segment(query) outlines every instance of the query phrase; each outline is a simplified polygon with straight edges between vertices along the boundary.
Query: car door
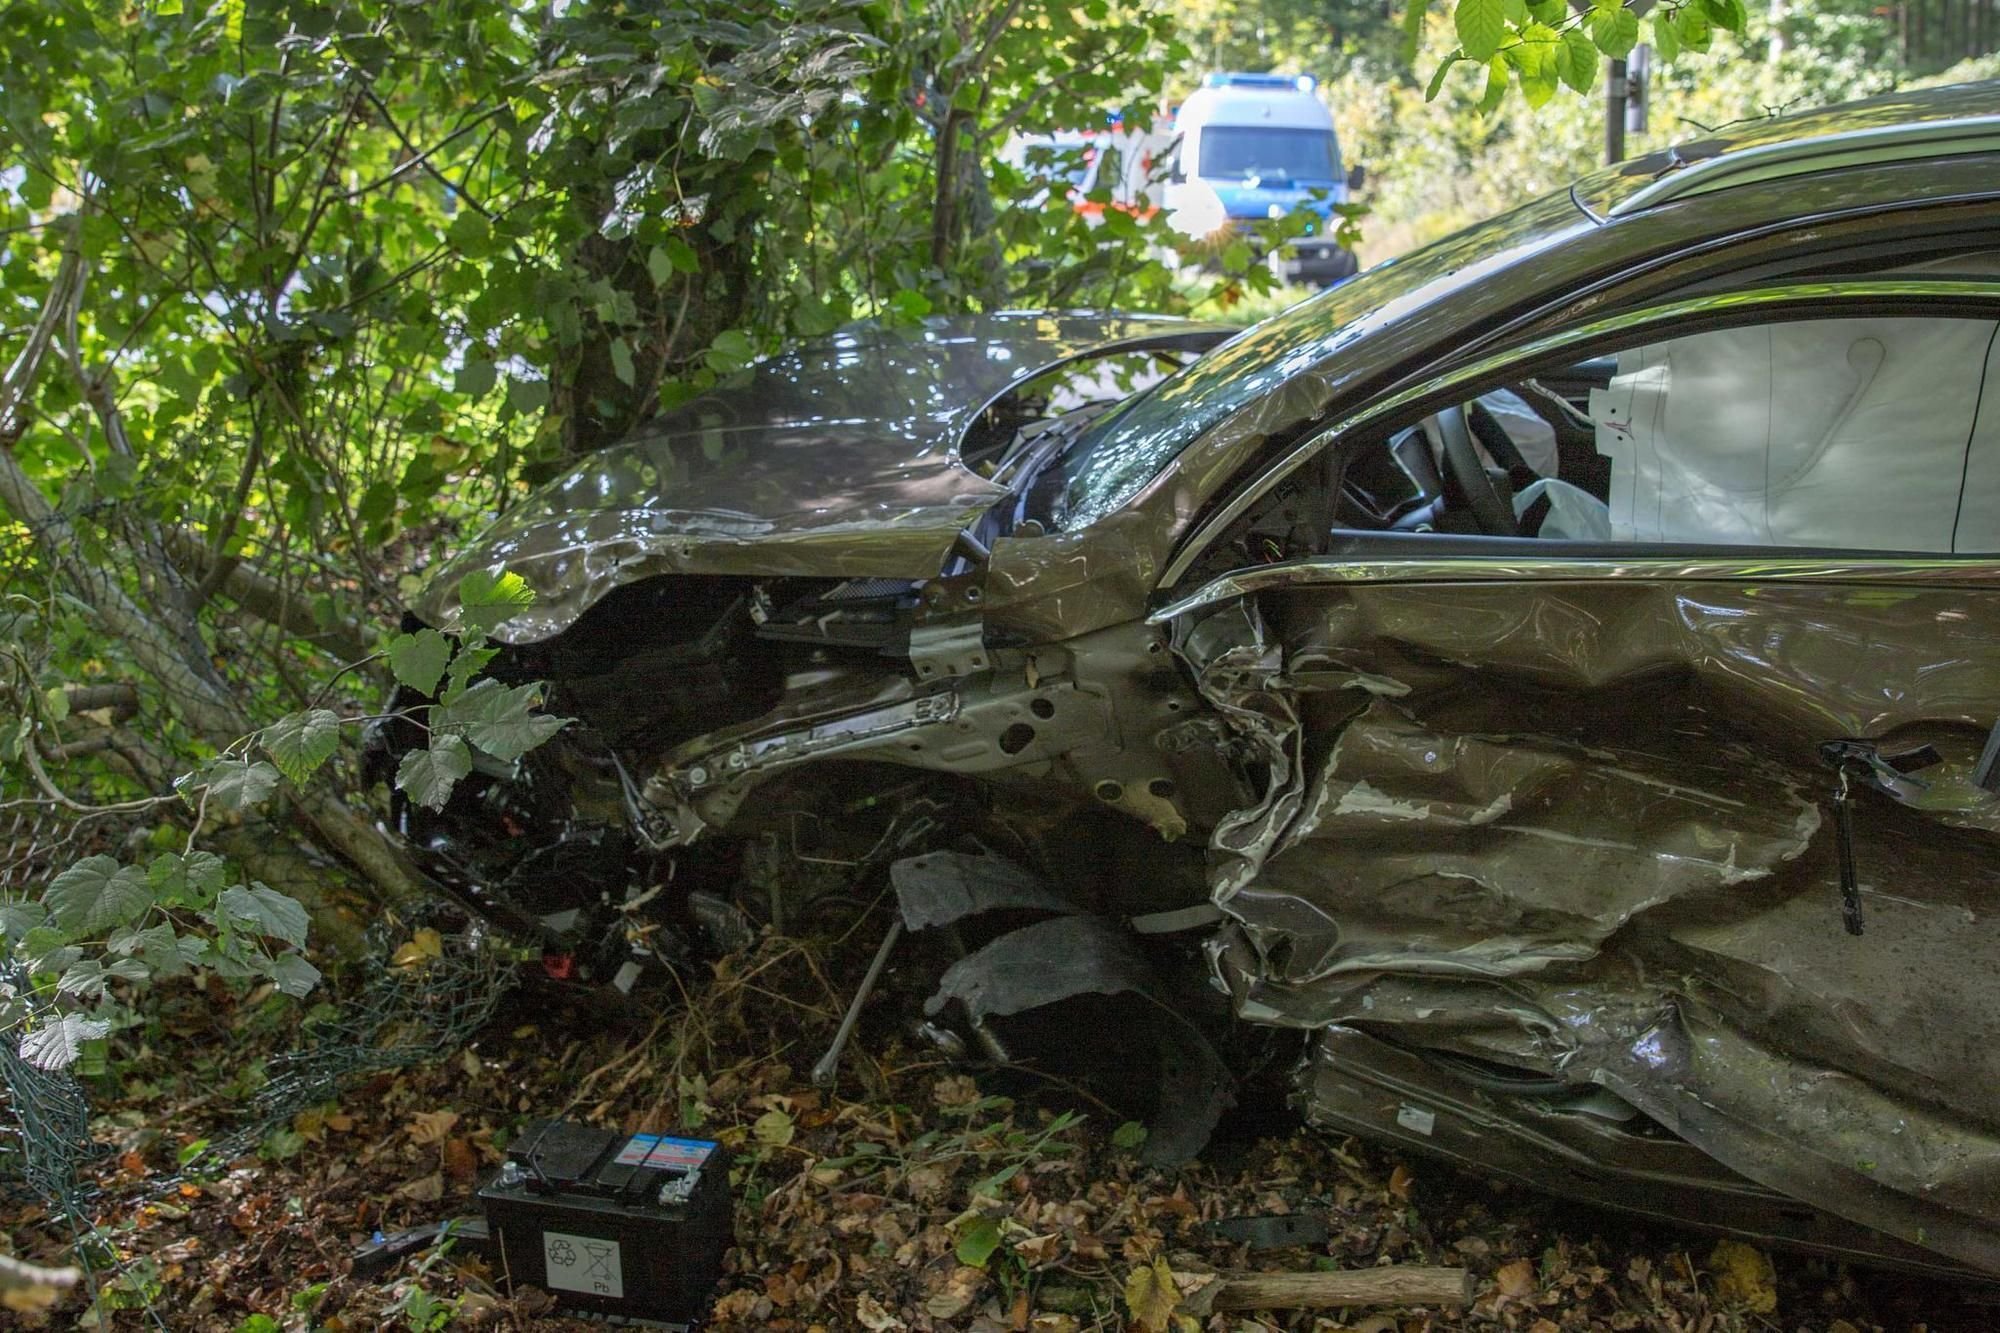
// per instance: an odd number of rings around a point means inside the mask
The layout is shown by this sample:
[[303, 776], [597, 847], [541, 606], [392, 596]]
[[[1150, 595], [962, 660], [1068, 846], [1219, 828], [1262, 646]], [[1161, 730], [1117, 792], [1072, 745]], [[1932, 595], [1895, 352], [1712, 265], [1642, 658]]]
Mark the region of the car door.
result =
[[1582, 362], [1613, 367], [1586, 403], [1603, 493], [1570, 481], [1585, 535], [1497, 537], [1422, 531], [1337, 531], [1322, 556], [1244, 567], [1190, 590], [1158, 615], [1204, 694], [1229, 722], [1260, 796], [1214, 831], [1211, 892], [1230, 917], [1216, 963], [1243, 1016], [1320, 1033], [1303, 1089], [1317, 1119], [1478, 1160], [1495, 1135], [1396, 1089], [1358, 1096], [1355, 1066], [1388, 1051], [1477, 1068], [1547, 1101], [1552, 1087], [1599, 1092], [1757, 1183], [1974, 1266], [2000, 1270], [2000, 1042], [2000, 797], [1992, 770], [2000, 731], [2000, 285], [1894, 278], [1767, 288], [1654, 306], [1493, 354], [1337, 425], [1308, 443], [1195, 539], [1221, 546], [1286, 486], [1341, 470], [1438, 406]]

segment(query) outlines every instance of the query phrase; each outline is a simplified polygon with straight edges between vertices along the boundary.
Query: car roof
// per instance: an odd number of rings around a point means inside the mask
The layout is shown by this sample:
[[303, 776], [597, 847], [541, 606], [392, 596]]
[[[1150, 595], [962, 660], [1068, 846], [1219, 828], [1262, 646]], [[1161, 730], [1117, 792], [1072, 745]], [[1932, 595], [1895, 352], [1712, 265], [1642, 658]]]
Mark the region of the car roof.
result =
[[1314, 90], [1291, 87], [1221, 85], [1205, 86], [1188, 96], [1175, 113], [1175, 130], [1197, 129], [1208, 126], [1267, 126], [1273, 128], [1332, 129], [1333, 123], [1330, 111]]
[[1597, 172], [1577, 182], [1572, 193], [1577, 202], [1600, 218], [1625, 216], [1685, 198], [1760, 181], [1808, 176], [1839, 168], [2000, 149], [2000, 79], [1881, 96], [1804, 113], [1747, 120]]

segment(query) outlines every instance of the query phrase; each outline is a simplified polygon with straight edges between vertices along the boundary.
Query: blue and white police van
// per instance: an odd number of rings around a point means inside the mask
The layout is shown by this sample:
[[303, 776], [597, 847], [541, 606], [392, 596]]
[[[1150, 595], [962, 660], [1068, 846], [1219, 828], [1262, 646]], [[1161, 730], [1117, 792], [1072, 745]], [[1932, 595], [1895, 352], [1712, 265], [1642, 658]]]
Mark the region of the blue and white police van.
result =
[[1356, 258], [1331, 240], [1336, 224], [1333, 211], [1360, 185], [1360, 170], [1345, 171], [1333, 120], [1311, 75], [1222, 72], [1210, 73], [1174, 114], [1164, 202], [1174, 229], [1194, 239], [1215, 238], [1248, 221], [1282, 217], [1303, 203], [1320, 215], [1312, 233], [1272, 259], [1275, 273], [1285, 280], [1325, 286], [1344, 280], [1357, 270]]

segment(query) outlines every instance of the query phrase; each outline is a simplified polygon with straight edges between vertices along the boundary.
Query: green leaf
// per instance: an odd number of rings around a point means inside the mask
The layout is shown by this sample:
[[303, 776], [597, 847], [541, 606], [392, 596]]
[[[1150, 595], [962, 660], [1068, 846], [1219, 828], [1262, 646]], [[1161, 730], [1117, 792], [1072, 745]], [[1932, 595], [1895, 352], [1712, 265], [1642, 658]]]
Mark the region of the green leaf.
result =
[[281, 993], [298, 998], [307, 997], [321, 979], [321, 972], [300, 954], [294, 952], [281, 955], [270, 961], [267, 971]]
[[69, 716], [69, 699], [66, 690], [58, 686], [49, 688], [44, 695], [45, 702], [51, 721], [58, 724]]
[[756, 357], [755, 345], [743, 330], [731, 329], [717, 335], [706, 354], [707, 364], [719, 375], [730, 374], [747, 366]]
[[1591, 36], [1599, 50], [1612, 59], [1624, 59], [1638, 43], [1639, 21], [1633, 12], [1621, 4], [1615, 8], [1596, 8], [1591, 14], [1589, 20]]
[[1426, 88], [1425, 97], [1426, 102], [1435, 101], [1453, 65], [1466, 58], [1461, 51], [1454, 51], [1443, 60], [1433, 74]]
[[484, 257], [491, 250], [491, 224], [484, 215], [471, 208], [462, 208], [447, 230], [447, 237], [460, 254], [472, 258]]
[[1520, 41], [1504, 53], [1516, 69], [1524, 96], [1531, 107], [1538, 108], [1546, 104], [1558, 89], [1557, 61], [1565, 45], [1556, 33], [1543, 25], [1531, 22], [1522, 32]]
[[546, 380], [524, 379], [510, 376], [507, 389], [507, 400], [518, 413], [528, 415], [544, 410], [550, 400], [550, 386]]
[[243, 29], [246, 5], [246, 0], [223, 0], [225, 35], [227, 41], [233, 44], [240, 44], [243, 38]]
[[1113, 1146], [1126, 1151], [1135, 1150], [1144, 1144], [1150, 1134], [1144, 1123], [1137, 1121], [1127, 1121], [1118, 1126], [1111, 1136]]
[[1564, 22], [1569, 12], [1565, 0], [1529, 0], [1528, 9], [1534, 20], [1553, 28]]
[[121, 927], [109, 933], [105, 942], [105, 951], [118, 956], [132, 956], [141, 953], [148, 947], [171, 946], [174, 936], [173, 927], [165, 922], [145, 929], [140, 929], [129, 926]]
[[443, 808], [457, 782], [471, 772], [471, 751], [463, 738], [454, 735], [434, 737], [428, 749], [408, 751], [399, 763], [395, 784], [421, 806], [435, 810]]
[[82, 959], [68, 968], [57, 983], [58, 991], [84, 998], [96, 998], [105, 994], [110, 982], [118, 978], [138, 982], [148, 979], [151, 970], [137, 958], [121, 957], [112, 959], [108, 964], [95, 959]]
[[661, 245], [674, 269], [684, 274], [692, 275], [699, 272], [700, 263], [698, 255], [692, 246], [679, 236], [669, 236]]
[[225, 810], [242, 811], [252, 807], [269, 797], [276, 788], [280, 773], [267, 762], [231, 758], [217, 760], [199, 775], [196, 781], [207, 789], [207, 799]]
[[1697, 53], [1708, 51], [1712, 41], [1712, 27], [1706, 13], [1698, 3], [1687, 3], [1679, 10], [1676, 23], [1681, 47]]
[[1402, 19], [1403, 57], [1407, 63], [1414, 63], [1418, 55], [1430, 0], [1408, 0]]
[[1702, 0], [1702, 6], [1714, 27], [1740, 33], [1744, 31], [1747, 23], [1747, 13], [1743, 0]]
[[10, 942], [20, 940], [30, 931], [43, 924], [48, 918], [47, 908], [40, 904], [18, 901], [0, 902], [0, 937]]
[[635, 385], [636, 375], [631, 346], [625, 338], [619, 337], [612, 340], [609, 350], [614, 373], [621, 382], [629, 387]]
[[1518, 28], [1526, 24], [1529, 19], [1529, 10], [1526, 0], [1503, 0], [1503, 11], [1506, 21], [1511, 25]]
[[509, 688], [490, 678], [479, 681], [448, 707], [433, 711], [433, 727], [442, 722], [463, 727], [469, 740], [481, 750], [501, 760], [511, 762], [562, 730], [568, 719], [533, 712], [538, 701], [539, 688], [534, 683]]
[[1453, 16], [1455, 29], [1462, 50], [1467, 58], [1480, 62], [1490, 61], [1498, 51], [1507, 31], [1505, 16], [1505, 0], [1458, 0]]
[[155, 897], [144, 875], [135, 867], [121, 865], [111, 856], [98, 853], [75, 864], [54, 877], [42, 898], [58, 925], [75, 935], [88, 935], [134, 920], [152, 906]]
[[648, 274], [656, 287], [664, 286], [670, 279], [675, 271], [671, 256], [664, 247], [655, 245], [649, 250], [647, 258]]
[[253, 928], [255, 933], [276, 938], [296, 947], [304, 945], [309, 927], [309, 917], [304, 907], [294, 899], [260, 883], [247, 887], [239, 886], [223, 891], [218, 900], [218, 907], [224, 919]]
[[484, 647], [472, 648], [461, 646], [448, 671], [446, 687], [439, 697], [441, 701], [448, 704], [464, 694], [471, 686], [473, 679], [497, 654], [497, 649]]
[[107, 941], [107, 951], [122, 956], [140, 956], [156, 976], [176, 976], [184, 974], [207, 946], [199, 937], [177, 937], [172, 926], [163, 923], [142, 930], [124, 929], [114, 932]]
[[395, 513], [397, 492], [394, 482], [387, 478], [377, 478], [365, 488], [356, 506], [356, 516], [363, 524], [372, 526], [386, 524]]
[[970, 1267], [983, 1268], [1002, 1243], [1002, 1233], [998, 1224], [991, 1218], [979, 1216], [970, 1220], [960, 1231], [955, 1250], [955, 1254], [960, 1263]]
[[930, 314], [934, 308], [931, 300], [923, 292], [910, 288], [905, 288], [896, 292], [889, 301], [894, 313], [903, 319], [913, 321], [918, 320]]
[[1652, 34], [1652, 44], [1662, 62], [1672, 62], [1678, 57], [1681, 47], [1680, 33], [1671, 14], [1657, 13], [1650, 17], [1649, 23]]
[[497, 379], [497, 371], [493, 362], [484, 358], [468, 355], [457, 371], [454, 380], [454, 392], [474, 398], [481, 397], [493, 387]]
[[110, 1029], [107, 1023], [88, 1019], [77, 1013], [68, 1013], [25, 1034], [20, 1040], [19, 1053], [30, 1065], [43, 1070], [60, 1070], [75, 1063], [84, 1042], [107, 1036]]
[[260, 735], [260, 743], [280, 771], [295, 784], [303, 784], [333, 755], [338, 745], [341, 718], [330, 710], [313, 709], [289, 715], [266, 727]]
[[535, 591], [519, 575], [504, 571], [475, 571], [464, 576], [457, 588], [462, 622], [467, 628], [483, 633], [489, 633], [535, 602]]
[[300, 1133], [288, 1126], [282, 1125], [270, 1132], [259, 1146], [258, 1155], [268, 1161], [284, 1161], [297, 1156], [304, 1150], [306, 1140]]
[[1483, 114], [1489, 114], [1498, 108], [1504, 99], [1509, 82], [1510, 66], [1506, 60], [1497, 57], [1487, 62], [1487, 78], [1477, 110]]
[[392, 673], [398, 682], [424, 696], [434, 694], [451, 656], [451, 644], [443, 635], [430, 628], [423, 628], [412, 634], [398, 635], [389, 642], [387, 654]]
[[155, 858], [147, 867], [147, 881], [163, 905], [201, 907], [212, 901], [228, 880], [227, 866], [220, 858], [206, 851], [195, 851], [187, 854], [165, 853]]
[[1560, 42], [1555, 53], [1555, 72], [1562, 82], [1578, 92], [1587, 92], [1593, 87], [1600, 63], [1599, 52], [1591, 39], [1580, 28], [1572, 27], [1563, 31]]

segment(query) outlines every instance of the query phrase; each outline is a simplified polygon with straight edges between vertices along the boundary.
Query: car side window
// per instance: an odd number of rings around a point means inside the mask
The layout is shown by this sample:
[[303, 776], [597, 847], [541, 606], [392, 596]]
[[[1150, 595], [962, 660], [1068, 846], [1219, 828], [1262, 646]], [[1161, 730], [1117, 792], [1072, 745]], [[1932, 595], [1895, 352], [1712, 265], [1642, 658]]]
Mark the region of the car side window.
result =
[[[1474, 533], [1635, 545], [1802, 548], [1942, 553], [2000, 552], [2000, 321], [1957, 316], [1865, 316], [1745, 323], [1579, 356], [1575, 364], [1469, 394], [1461, 411], [1480, 467], [1453, 466], [1439, 416], [1406, 427], [1349, 462], [1336, 508], [1337, 528]], [[1471, 491], [1490, 484], [1520, 526], [1517, 534], [1496, 533], [1490, 503], [1484, 522], [1475, 515]]]

